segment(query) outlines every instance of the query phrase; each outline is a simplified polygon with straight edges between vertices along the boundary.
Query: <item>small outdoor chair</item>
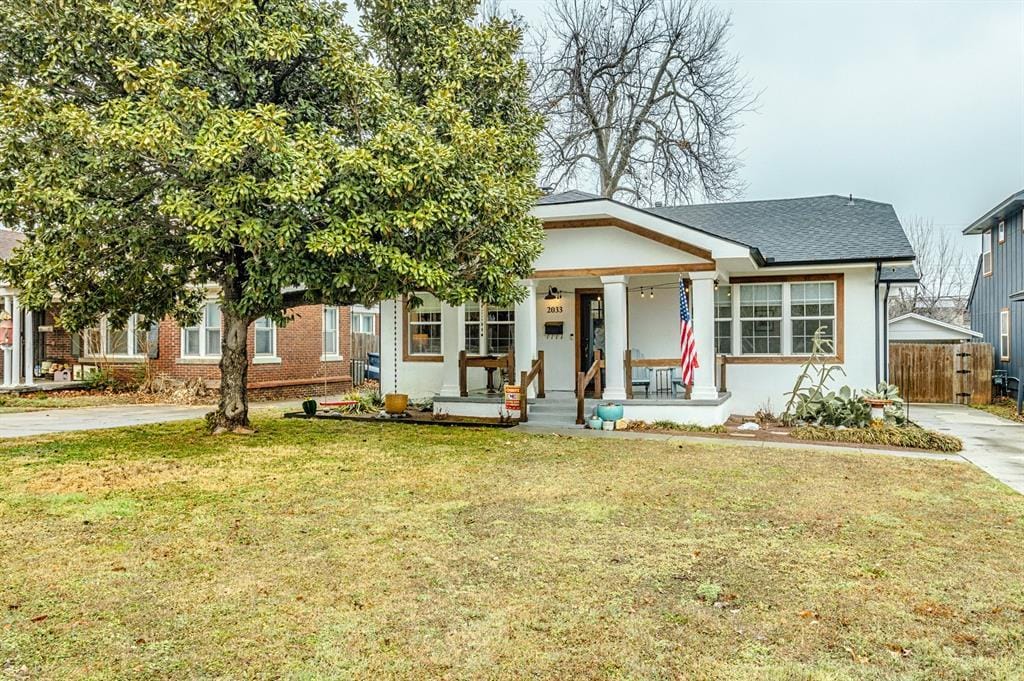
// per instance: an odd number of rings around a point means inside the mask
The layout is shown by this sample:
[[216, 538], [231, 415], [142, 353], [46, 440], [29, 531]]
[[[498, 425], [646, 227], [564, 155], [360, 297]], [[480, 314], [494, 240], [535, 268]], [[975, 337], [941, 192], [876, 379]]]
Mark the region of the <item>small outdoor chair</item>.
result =
[[[637, 366], [633, 366], [631, 373], [631, 384], [633, 388], [643, 386], [645, 391], [645, 396], [649, 396], [650, 384], [651, 383], [652, 371], [650, 367]], [[644, 354], [635, 349], [630, 349], [630, 355], [633, 360], [644, 358]]]

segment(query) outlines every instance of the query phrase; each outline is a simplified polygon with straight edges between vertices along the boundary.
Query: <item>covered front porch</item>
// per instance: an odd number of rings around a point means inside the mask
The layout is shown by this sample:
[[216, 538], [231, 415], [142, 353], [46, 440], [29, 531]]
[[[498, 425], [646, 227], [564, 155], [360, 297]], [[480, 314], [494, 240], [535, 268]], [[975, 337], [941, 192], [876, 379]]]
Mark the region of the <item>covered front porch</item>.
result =
[[[719, 424], [729, 416], [725, 366], [715, 354], [714, 321], [715, 285], [721, 273], [701, 265], [664, 272], [647, 271], [560, 277], [542, 276], [522, 282], [528, 296], [514, 307], [514, 344], [506, 355], [472, 356], [465, 351], [465, 307], [442, 305], [440, 335], [442, 340], [441, 387], [433, 401], [435, 412], [468, 416], [495, 417], [503, 408], [502, 381], [522, 387], [527, 398], [526, 418], [533, 421], [551, 415], [560, 422], [581, 422], [596, 401], [612, 401], [625, 406], [625, 418], [640, 420], [670, 420], [707, 425]], [[692, 386], [683, 386], [679, 368], [679, 294], [681, 282], [690, 302], [699, 365]]]
[[2, 362], [2, 381], [0, 389], [33, 389], [37, 382], [34, 373], [36, 354], [36, 314], [22, 306], [16, 289], [0, 287], [0, 355], [0, 362]]

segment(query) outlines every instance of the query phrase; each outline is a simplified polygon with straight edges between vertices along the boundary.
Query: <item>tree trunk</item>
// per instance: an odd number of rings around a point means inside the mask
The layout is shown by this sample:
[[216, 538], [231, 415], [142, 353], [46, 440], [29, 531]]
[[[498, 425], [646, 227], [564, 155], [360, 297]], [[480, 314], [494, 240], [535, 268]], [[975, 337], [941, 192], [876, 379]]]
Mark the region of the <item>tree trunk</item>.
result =
[[238, 316], [230, 303], [222, 307], [222, 317], [223, 323], [220, 368], [221, 376], [220, 400], [218, 410], [211, 415], [211, 428], [216, 432], [245, 430], [249, 429], [247, 385], [248, 362], [247, 353], [247, 335], [249, 319]]

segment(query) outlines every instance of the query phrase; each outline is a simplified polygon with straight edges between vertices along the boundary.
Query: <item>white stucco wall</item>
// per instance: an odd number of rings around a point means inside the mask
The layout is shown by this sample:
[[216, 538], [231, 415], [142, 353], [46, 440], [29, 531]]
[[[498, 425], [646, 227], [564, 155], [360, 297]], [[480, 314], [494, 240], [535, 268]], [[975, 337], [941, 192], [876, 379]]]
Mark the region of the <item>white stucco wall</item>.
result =
[[[844, 362], [842, 366], [847, 375], [837, 375], [835, 389], [845, 384], [858, 389], [875, 387], [875, 347], [874, 270], [867, 268], [845, 270], [844, 301]], [[801, 364], [729, 364], [727, 368], [727, 388], [733, 394], [732, 405], [733, 413], [750, 414], [767, 404], [776, 415], [781, 412], [800, 372]]]
[[536, 270], [567, 269], [585, 267], [624, 267], [648, 265], [691, 264], [707, 262], [691, 254], [632, 233], [617, 227], [588, 227], [583, 228], [549, 229], [544, 232], [544, 251], [535, 263]]

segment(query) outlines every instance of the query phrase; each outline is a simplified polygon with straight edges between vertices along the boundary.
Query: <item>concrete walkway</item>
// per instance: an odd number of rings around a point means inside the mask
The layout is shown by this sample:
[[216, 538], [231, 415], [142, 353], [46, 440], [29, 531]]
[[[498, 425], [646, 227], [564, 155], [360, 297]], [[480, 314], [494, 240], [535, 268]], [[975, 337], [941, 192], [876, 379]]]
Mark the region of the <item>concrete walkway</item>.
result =
[[961, 456], [1019, 493], [1024, 494], [1024, 424], [1015, 423], [980, 410], [961, 405], [910, 405], [910, 419], [927, 429], [956, 435], [965, 443]]

